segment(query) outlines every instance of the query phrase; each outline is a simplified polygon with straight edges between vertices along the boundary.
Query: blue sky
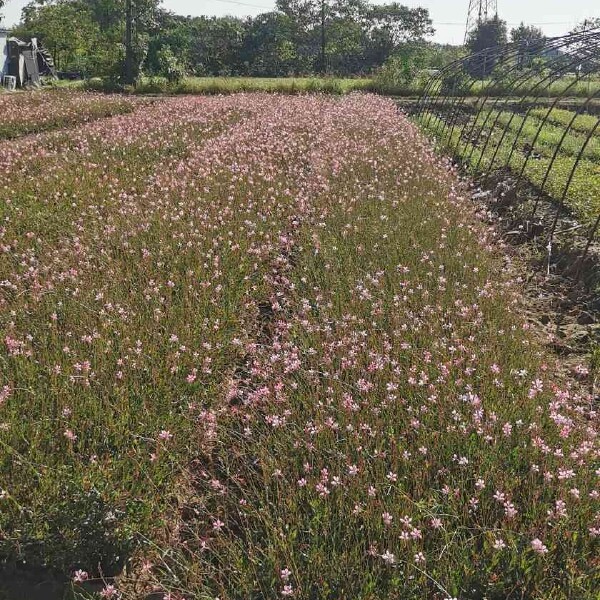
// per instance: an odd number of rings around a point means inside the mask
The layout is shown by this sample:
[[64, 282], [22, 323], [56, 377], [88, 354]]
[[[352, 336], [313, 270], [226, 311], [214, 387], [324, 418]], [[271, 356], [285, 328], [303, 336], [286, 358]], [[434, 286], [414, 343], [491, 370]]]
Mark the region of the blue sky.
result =
[[[592, 0], [498, 0], [499, 13], [510, 25], [517, 24], [521, 21], [538, 24], [549, 35], [559, 35], [567, 32], [577, 23], [588, 17], [600, 17], [600, 3]], [[469, 0], [398, 0], [403, 4], [411, 6], [422, 6], [429, 9], [437, 30], [436, 41], [458, 43], [463, 41], [467, 9]], [[255, 15], [270, 9], [274, 6], [274, 0], [164, 0], [162, 6], [177, 13], [187, 15]], [[7, 0], [4, 24], [13, 24], [19, 20], [21, 9], [29, 0]]]

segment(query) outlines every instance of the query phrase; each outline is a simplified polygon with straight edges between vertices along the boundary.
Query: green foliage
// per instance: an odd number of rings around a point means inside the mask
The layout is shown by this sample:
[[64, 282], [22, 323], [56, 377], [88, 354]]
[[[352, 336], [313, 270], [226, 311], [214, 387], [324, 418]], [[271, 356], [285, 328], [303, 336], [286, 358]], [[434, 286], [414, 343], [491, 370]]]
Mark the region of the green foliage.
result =
[[517, 59], [520, 68], [535, 66], [538, 70], [548, 59], [539, 56], [540, 50], [542, 49], [546, 39], [541, 29], [534, 26], [527, 26], [522, 22], [518, 27], [511, 30], [510, 35], [511, 42], [519, 44], [520, 51]]
[[[525, 179], [538, 188], [544, 185], [544, 192], [556, 200], [560, 200], [570, 179], [576, 159], [582, 149], [592, 127], [586, 115], [581, 115], [576, 118], [577, 128], [563, 138], [564, 127], [576, 114], [570, 111], [552, 112], [549, 122], [541, 126], [548, 109], [539, 108], [531, 112], [528, 118], [509, 111], [482, 111], [476, 121], [472, 119], [464, 125], [464, 134], [461, 138], [462, 125], [452, 128], [452, 137], [442, 118], [426, 119], [428, 130], [434, 135], [442, 135], [442, 143], [453, 150], [464, 163], [467, 168], [477, 172], [486, 172], [491, 168], [499, 169], [508, 168], [515, 173], [522, 173]], [[600, 175], [597, 170], [600, 157], [600, 137], [595, 134], [587, 144], [571, 180], [565, 199], [566, 205], [583, 225], [591, 226], [595, 221], [600, 210]], [[492, 144], [484, 141], [492, 139]], [[558, 147], [557, 157], [553, 158]], [[545, 174], [551, 165], [550, 173]]]
[[404, 44], [397, 53], [390, 57], [378, 71], [374, 80], [378, 90], [384, 93], [401, 94], [418, 91], [428, 76], [424, 70], [427, 65], [430, 54], [429, 49], [425, 44]]
[[306, 64], [302, 64], [300, 55], [294, 41], [296, 26], [293, 20], [287, 15], [277, 12], [272, 12], [259, 15], [255, 18], [246, 22], [241, 51], [243, 65], [247, 72], [260, 77], [277, 77], [286, 76], [296, 71], [302, 71], [309, 70]]
[[546, 38], [542, 30], [538, 27], [531, 25], [527, 26], [522, 22], [518, 27], [511, 30], [510, 35], [511, 42], [515, 43], [531, 45], [538, 45], [544, 42]]
[[[52, 55], [58, 70], [79, 71], [86, 76], [110, 77], [116, 79], [122, 76], [126, 57], [126, 0], [33, 0], [23, 8], [21, 24], [14, 29], [14, 34], [23, 38], [38, 37]], [[154, 17], [158, 0], [131, 0], [133, 8], [132, 37], [130, 48], [134, 77], [138, 78], [147, 54], [150, 28], [155, 24]]]
[[52, 53], [60, 70], [79, 70], [86, 76], [119, 78], [122, 74], [127, 55], [132, 63], [133, 80], [137, 80], [143, 73], [152, 76], [165, 74], [160, 54], [164, 47], [170, 47], [178, 64], [176, 69], [198, 76], [245, 76], [276, 77], [311, 74], [324, 71], [341, 76], [370, 73], [384, 63], [391, 55], [401, 53], [404, 46], [421, 42], [434, 32], [427, 10], [397, 4], [371, 5], [365, 0], [307, 0], [303, 2], [279, 0], [277, 10], [246, 19], [234, 17], [183, 17], [157, 8], [157, 0], [132, 0], [132, 42], [127, 46], [126, 8], [128, 0], [34, 0], [24, 8], [22, 24], [15, 31], [22, 37], [39, 37]]
[[60, 0], [47, 4], [30, 3], [23, 10], [23, 18], [21, 24], [12, 31], [14, 35], [21, 38], [36, 37], [43, 41], [44, 45], [51, 54], [58, 70], [75, 70], [87, 74], [107, 75], [112, 71], [114, 63], [119, 60], [120, 50], [118, 46], [112, 47], [103, 41], [104, 33], [97, 22], [95, 22], [93, 13], [88, 3], [83, 1]]
[[158, 52], [157, 57], [160, 68], [160, 73], [166, 78], [169, 83], [177, 83], [183, 80], [185, 76], [185, 70], [169, 46], [165, 46]]
[[[506, 22], [502, 20], [497, 15], [492, 18], [479, 24], [469, 35], [466, 44], [467, 48], [472, 55], [501, 45], [507, 43], [507, 27]], [[467, 71], [474, 77], [482, 79], [488, 76], [495, 68], [497, 60], [492, 52], [488, 53], [486, 53], [471, 60], [466, 64]]]
[[[243, 92], [259, 92], [289, 94], [321, 93], [326, 94], [340, 95], [356, 91], [373, 91], [377, 85], [370, 79], [343, 79], [330, 77], [324, 78], [254, 78], [232, 77], [189, 77], [175, 83], [171, 83], [164, 77], [151, 77], [141, 81], [135, 89], [136, 94], [158, 93], [181, 94], [225, 95]], [[95, 90], [101, 89], [101, 82], [95, 82]]]

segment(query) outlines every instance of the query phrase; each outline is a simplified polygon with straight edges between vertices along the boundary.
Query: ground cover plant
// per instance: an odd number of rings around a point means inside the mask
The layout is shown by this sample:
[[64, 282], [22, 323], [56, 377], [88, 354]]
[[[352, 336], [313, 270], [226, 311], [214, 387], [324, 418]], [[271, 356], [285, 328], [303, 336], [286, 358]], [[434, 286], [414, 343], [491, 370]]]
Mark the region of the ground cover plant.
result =
[[28, 133], [37, 133], [71, 126], [88, 121], [131, 112], [135, 105], [133, 100], [123, 97], [111, 97], [95, 94], [78, 92], [65, 89], [33, 92], [27, 93], [0, 94], [0, 140], [15, 138]]
[[0, 188], [0, 489], [0, 554], [5, 563], [24, 561], [69, 573], [78, 596], [142, 598], [151, 591], [172, 600], [203, 598], [594, 598], [598, 584], [599, 470], [597, 415], [591, 398], [554, 375], [552, 362], [538, 346], [520, 312], [520, 283], [492, 231], [476, 221], [455, 173], [391, 101], [361, 93], [342, 97], [243, 94], [161, 100], [128, 114], [3, 144], [0, 165], [12, 183]]

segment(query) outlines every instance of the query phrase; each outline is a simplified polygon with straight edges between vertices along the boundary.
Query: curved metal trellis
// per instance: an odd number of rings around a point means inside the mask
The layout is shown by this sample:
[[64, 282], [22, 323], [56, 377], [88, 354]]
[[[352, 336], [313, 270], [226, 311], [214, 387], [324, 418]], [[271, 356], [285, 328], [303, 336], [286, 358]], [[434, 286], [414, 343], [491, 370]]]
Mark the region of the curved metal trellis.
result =
[[[567, 209], [579, 218], [583, 226], [589, 225], [589, 232], [576, 268], [578, 274], [600, 228], [600, 176], [590, 188], [586, 206], [582, 206], [581, 197], [572, 198], [573, 185], [583, 165], [594, 160], [600, 162], [600, 118], [585, 117], [585, 126], [579, 124], [583, 115], [600, 115], [600, 28], [527, 44], [519, 43], [492, 48], [455, 61], [442, 69], [428, 81], [413, 114], [424, 129], [438, 138], [444, 147], [474, 173], [484, 173], [486, 181], [495, 172], [508, 169], [514, 174], [514, 185], [519, 186], [525, 181], [538, 192], [530, 218], [535, 219], [541, 196], [554, 200], [555, 212], [549, 219], [547, 246], [551, 249], [560, 217]], [[568, 102], [574, 110], [565, 111], [560, 108]], [[584, 93], [582, 87], [587, 78], [588, 90]]]

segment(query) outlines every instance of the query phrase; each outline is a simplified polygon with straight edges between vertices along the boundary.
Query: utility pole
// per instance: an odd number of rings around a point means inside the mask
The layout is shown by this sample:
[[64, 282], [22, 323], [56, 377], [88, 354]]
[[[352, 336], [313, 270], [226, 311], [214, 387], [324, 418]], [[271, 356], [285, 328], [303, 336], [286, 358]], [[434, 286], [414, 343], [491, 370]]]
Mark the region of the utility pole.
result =
[[321, 72], [324, 76], [326, 73], [326, 41], [325, 18], [326, 17], [325, 4], [326, 0], [321, 0], [321, 59]]
[[125, 53], [125, 71], [124, 75], [125, 83], [132, 86], [135, 83], [134, 78], [134, 62], [133, 39], [133, 5], [132, 7], [133, 0], [126, 0], [126, 12]]

